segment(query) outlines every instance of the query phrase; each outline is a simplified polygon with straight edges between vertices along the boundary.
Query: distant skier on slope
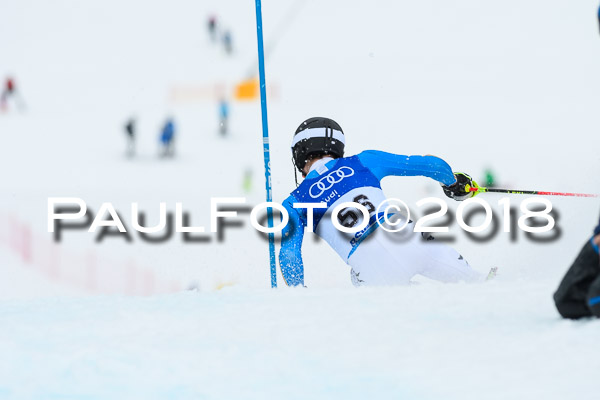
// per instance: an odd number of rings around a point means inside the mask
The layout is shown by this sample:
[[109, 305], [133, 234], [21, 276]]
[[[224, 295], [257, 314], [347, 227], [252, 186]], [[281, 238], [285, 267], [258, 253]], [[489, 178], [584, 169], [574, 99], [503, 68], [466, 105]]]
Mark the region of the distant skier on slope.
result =
[[208, 20], [208, 30], [212, 41], [214, 42], [216, 41], [217, 31], [217, 25], [216, 16], [212, 15], [211, 15]]
[[4, 86], [0, 95], [0, 110], [5, 111], [8, 107], [8, 101], [12, 98], [19, 109], [23, 111], [25, 107], [22, 100], [17, 92], [15, 83], [13, 77], [7, 77]]
[[222, 136], [226, 136], [228, 132], [229, 105], [225, 98], [221, 98], [219, 102], [219, 131]]
[[[313, 231], [329, 244], [351, 268], [351, 278], [354, 285], [382, 285], [407, 284], [417, 274], [442, 282], [473, 281], [481, 279], [480, 274], [473, 270], [462, 256], [449, 246], [434, 240], [433, 236], [413, 232], [415, 224], [399, 214], [394, 218], [403, 218], [408, 225], [400, 232], [388, 232], [376, 223], [384, 221], [383, 211], [378, 212], [377, 208], [386, 198], [380, 186], [380, 180], [387, 175], [404, 176], [427, 176], [441, 183], [444, 193], [449, 197], [460, 201], [476, 195], [468, 189], [478, 185], [466, 174], [453, 172], [446, 162], [434, 156], [406, 156], [371, 150], [344, 159], [345, 138], [341, 127], [331, 119], [318, 117], [305, 120], [297, 129], [292, 144], [293, 163], [305, 179], [283, 203], [291, 219], [282, 232], [281, 250], [279, 256], [282, 273], [287, 285], [291, 286], [304, 285], [304, 268], [301, 254], [304, 231], [310, 221], [306, 207], [294, 208], [299, 203], [326, 203], [326, 208], [314, 208], [312, 223]], [[342, 233], [332, 223], [330, 213], [335, 207], [344, 202], [353, 202], [361, 204], [369, 211], [370, 218], [365, 228], [354, 234]], [[363, 222], [363, 214], [357, 208], [345, 208], [338, 215], [338, 222], [344, 227], [352, 227]]]
[[172, 118], [168, 118], [165, 124], [161, 133], [160, 140], [162, 147], [162, 156], [174, 156], [174, 138], [175, 128], [174, 123]]
[[599, 255], [600, 237], [600, 221], [595, 229], [593, 236], [586, 242], [575, 260], [567, 272], [554, 295], [555, 304], [559, 312], [564, 318], [575, 319], [592, 316], [600, 317], [600, 259]]
[[222, 40], [223, 42], [224, 48], [227, 54], [231, 54], [233, 50], [232, 39], [232, 35], [230, 31], [226, 30], [223, 34]]
[[126, 153], [128, 157], [133, 157], [135, 154], [135, 120], [132, 116], [127, 122], [125, 126], [125, 130], [127, 138], [127, 149]]

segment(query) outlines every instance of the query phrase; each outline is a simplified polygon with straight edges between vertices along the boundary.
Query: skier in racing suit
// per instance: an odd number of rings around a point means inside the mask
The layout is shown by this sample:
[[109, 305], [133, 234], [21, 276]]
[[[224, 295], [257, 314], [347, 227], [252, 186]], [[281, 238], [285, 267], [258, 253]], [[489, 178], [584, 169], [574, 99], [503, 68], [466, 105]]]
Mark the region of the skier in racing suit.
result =
[[[395, 213], [395, 223], [406, 224], [405, 228], [398, 232], [390, 232], [392, 227], [379, 206], [386, 200], [380, 185], [381, 178], [389, 175], [404, 176], [426, 176], [439, 182], [447, 196], [460, 201], [476, 195], [468, 189], [479, 186], [467, 175], [462, 173], [454, 173], [446, 162], [435, 156], [406, 156], [371, 150], [344, 159], [345, 138], [341, 128], [336, 122], [328, 118], [316, 117], [304, 121], [296, 131], [292, 145], [293, 162], [305, 179], [282, 204], [291, 218], [282, 232], [282, 241], [279, 257], [282, 274], [288, 286], [304, 286], [304, 269], [301, 250], [305, 227], [314, 232], [326, 241], [351, 268], [351, 278], [354, 285], [407, 285], [416, 274], [442, 282], [475, 281], [481, 278], [480, 274], [472, 269], [463, 257], [451, 247], [437, 241], [431, 235], [414, 232], [414, 222], [408, 220], [400, 213]], [[345, 207], [337, 213], [338, 228], [331, 219], [332, 211], [341, 204], [348, 202], [358, 203], [364, 207], [363, 211], [351, 206]], [[340, 232], [339, 225], [346, 228], [365, 227], [353, 233]], [[365, 222], [364, 211], [368, 211], [369, 220]], [[323, 202], [320, 208], [312, 208]]]

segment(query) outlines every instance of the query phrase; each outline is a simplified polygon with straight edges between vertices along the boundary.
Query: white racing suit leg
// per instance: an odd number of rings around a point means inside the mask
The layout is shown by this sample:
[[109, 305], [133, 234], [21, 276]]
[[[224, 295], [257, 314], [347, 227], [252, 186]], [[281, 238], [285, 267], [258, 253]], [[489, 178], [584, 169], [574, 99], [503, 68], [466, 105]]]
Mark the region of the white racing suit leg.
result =
[[446, 282], [455, 282], [464, 281], [469, 282], [478, 281], [483, 278], [478, 272], [474, 271], [458, 252], [451, 247], [435, 240], [425, 240], [420, 232], [413, 232], [414, 225], [411, 221], [401, 232], [388, 232], [379, 227], [358, 245], [347, 261], [352, 268], [352, 280], [355, 285], [408, 285], [413, 277], [418, 274], [437, 281]]

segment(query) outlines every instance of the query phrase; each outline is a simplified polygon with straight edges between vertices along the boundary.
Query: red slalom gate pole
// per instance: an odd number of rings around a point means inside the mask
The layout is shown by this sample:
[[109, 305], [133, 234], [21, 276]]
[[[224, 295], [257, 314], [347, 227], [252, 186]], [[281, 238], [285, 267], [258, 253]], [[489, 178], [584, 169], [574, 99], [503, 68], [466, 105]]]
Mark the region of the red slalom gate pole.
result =
[[571, 193], [567, 192], [534, 191], [520, 190], [504, 189], [496, 188], [476, 187], [478, 188], [472, 187], [468, 190], [471, 192], [488, 192], [497, 193], [520, 194], [538, 195], [553, 196], [581, 197], [597, 198], [600, 197], [600, 194]]

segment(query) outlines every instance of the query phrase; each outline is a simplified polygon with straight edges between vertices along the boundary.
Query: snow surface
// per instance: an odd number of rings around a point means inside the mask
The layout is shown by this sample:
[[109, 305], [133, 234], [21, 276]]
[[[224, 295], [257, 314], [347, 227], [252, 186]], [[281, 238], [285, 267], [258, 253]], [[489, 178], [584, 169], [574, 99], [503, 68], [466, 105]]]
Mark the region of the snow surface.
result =
[[[552, 292], [598, 220], [598, 199], [551, 198], [559, 216], [560, 239], [540, 244], [518, 232], [514, 241], [501, 231], [484, 243], [471, 240], [452, 223], [453, 246], [480, 272], [499, 265], [497, 280], [479, 285], [442, 285], [423, 280], [417, 286], [355, 289], [350, 283], [348, 267], [322, 242], [305, 237], [306, 289], [269, 289], [268, 245], [250, 226], [247, 213], [240, 216], [243, 227], [227, 228], [222, 243], [212, 234], [208, 243], [184, 244], [179, 234], [162, 244], [146, 244], [133, 232], [131, 243], [112, 236], [99, 243], [86, 231], [67, 231], [57, 247], [47, 231], [47, 197], [82, 197], [95, 213], [103, 202], [112, 202], [131, 229], [131, 202], [139, 202], [151, 225], [158, 221], [158, 202], [165, 201], [170, 211], [182, 201], [194, 225], [210, 226], [210, 197], [246, 197], [249, 206], [264, 201], [260, 106], [258, 102], [232, 102], [230, 138], [219, 138], [216, 86], [229, 94], [256, 64], [255, 18], [253, 1], [153, 2], [108, 0], [100, 3], [33, 0], [1, 3], [0, 78], [13, 74], [27, 110], [0, 112], [0, 181], [0, 398], [292, 398], [531, 399], [597, 399], [598, 321], [561, 321], [552, 304]], [[493, 168], [501, 185], [511, 188], [600, 193], [597, 121], [600, 58], [596, 1], [392, 1], [265, 1], [263, 7], [265, 44], [268, 49], [267, 74], [274, 198], [281, 202], [294, 186], [289, 148], [292, 133], [303, 119], [320, 114], [336, 119], [346, 132], [348, 155], [372, 148], [403, 154], [434, 154], [481, 180], [485, 167]], [[401, 198], [417, 211], [416, 200], [430, 196], [444, 197], [436, 183], [422, 178], [386, 178], [383, 184], [387, 195]], [[213, 12], [233, 34], [234, 53], [230, 58], [208, 39], [205, 20]], [[170, 114], [177, 124], [177, 158], [169, 160], [157, 158], [159, 128]], [[139, 123], [138, 157], [126, 159], [123, 124], [133, 114]], [[188, 99], [172, 96], [178, 88], [205, 93]], [[130, 295], [157, 293], [163, 283], [176, 293], [142, 297]], [[252, 170], [252, 190], [243, 191], [244, 171]], [[498, 211], [500, 195], [480, 195]], [[31, 233], [33, 254], [28, 258], [24, 240]], [[511, 196], [515, 208], [523, 197]], [[106, 286], [110, 276], [117, 288]]]

